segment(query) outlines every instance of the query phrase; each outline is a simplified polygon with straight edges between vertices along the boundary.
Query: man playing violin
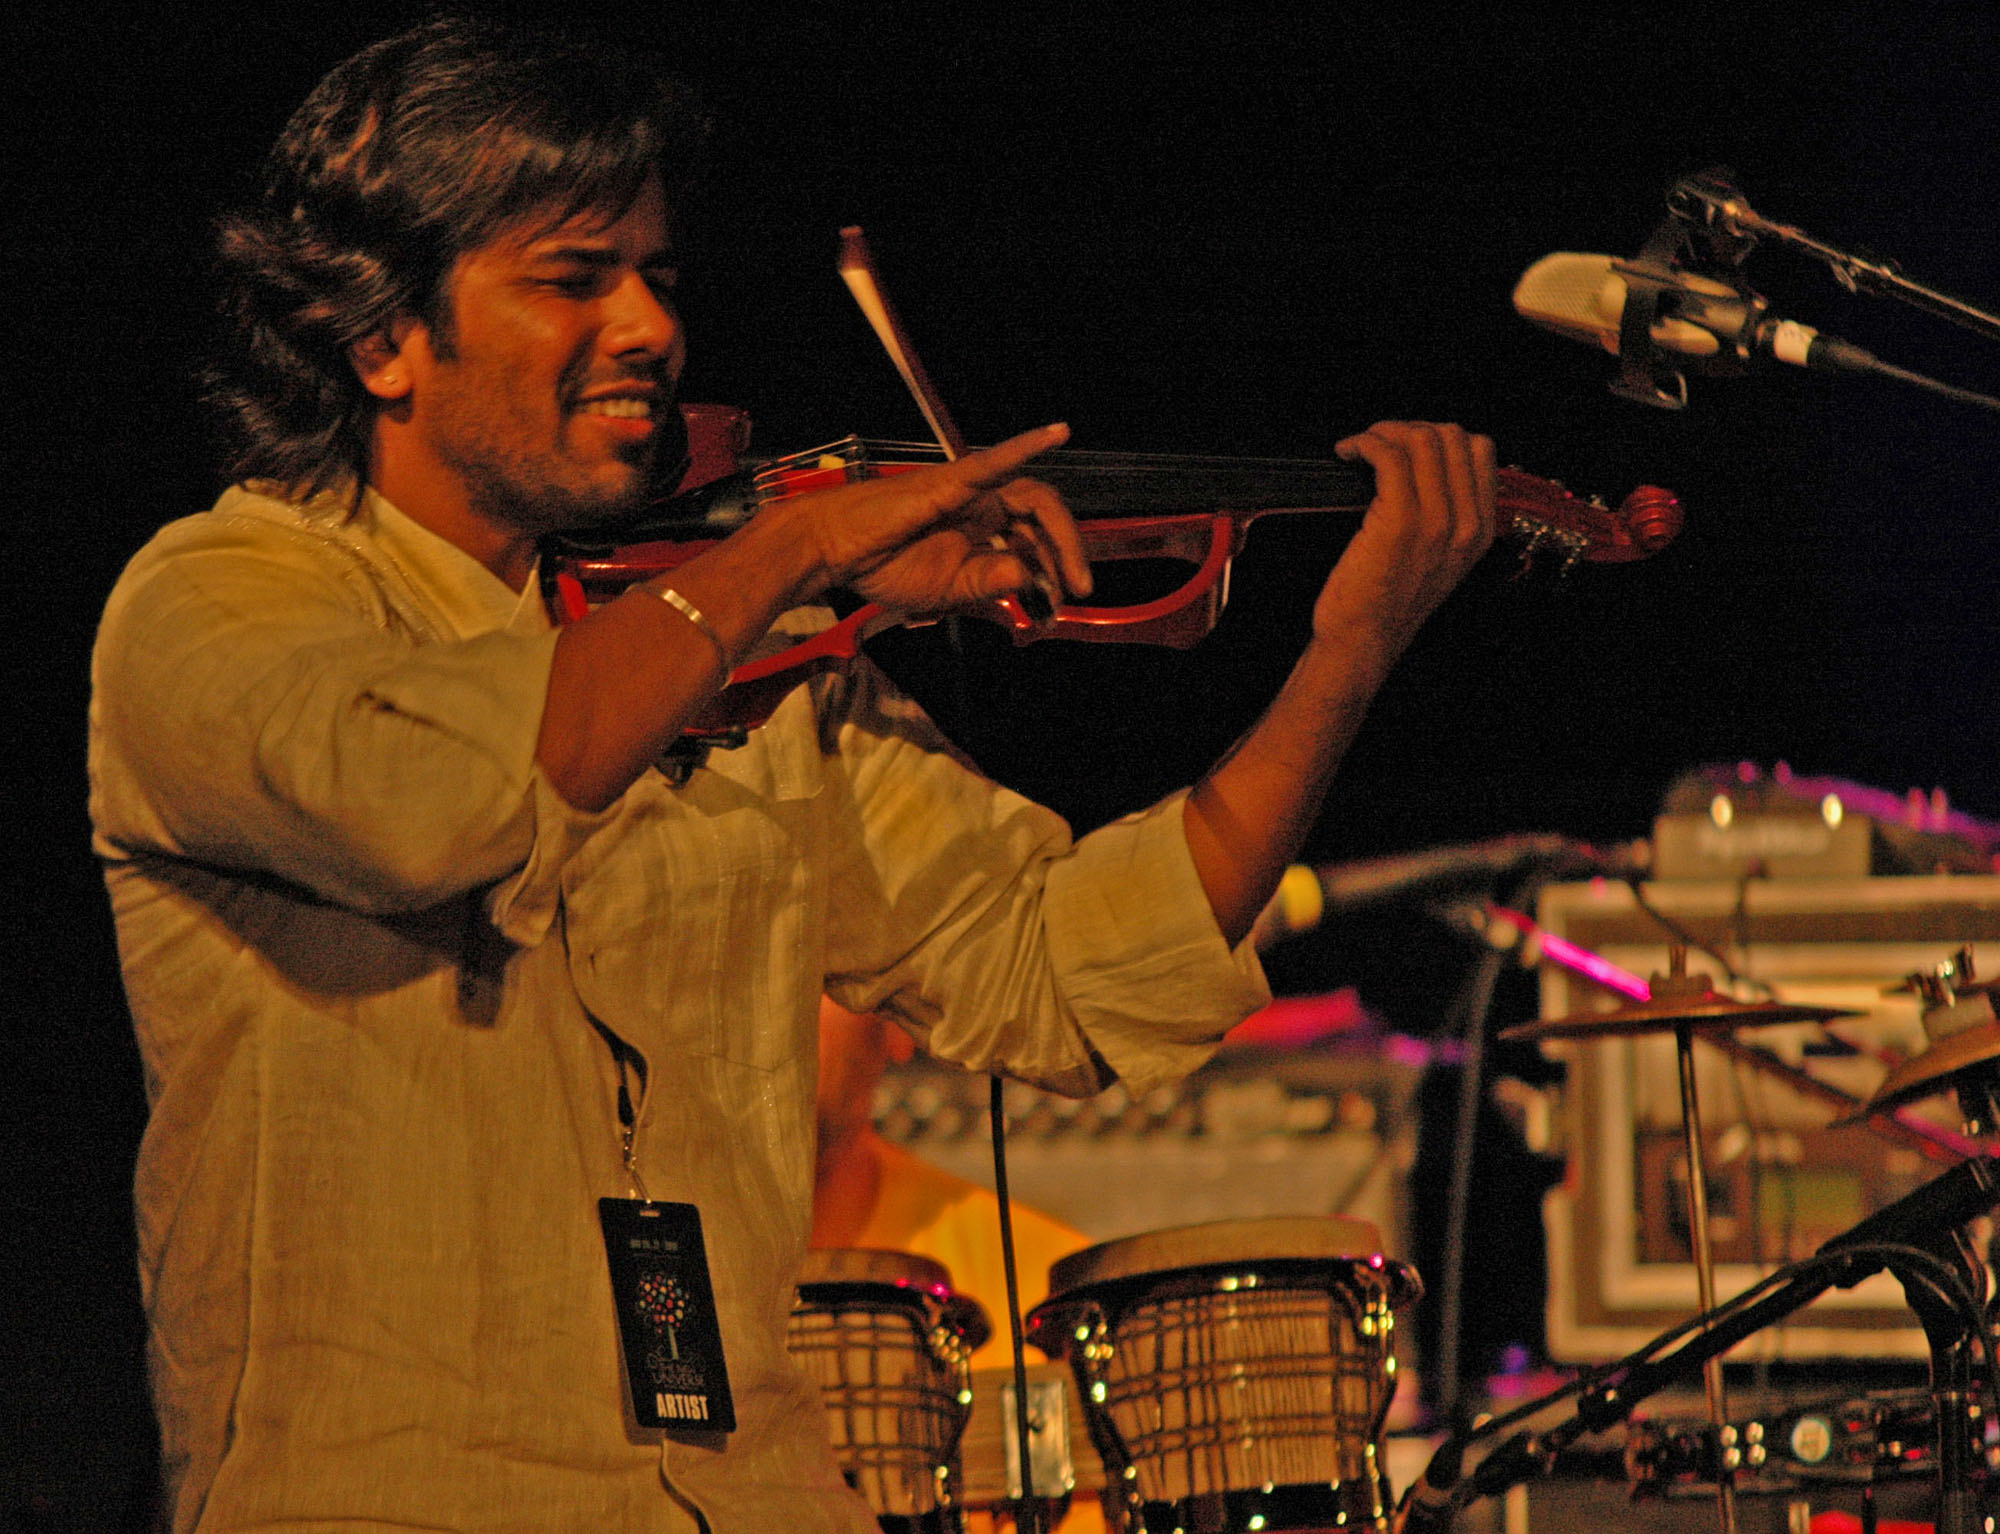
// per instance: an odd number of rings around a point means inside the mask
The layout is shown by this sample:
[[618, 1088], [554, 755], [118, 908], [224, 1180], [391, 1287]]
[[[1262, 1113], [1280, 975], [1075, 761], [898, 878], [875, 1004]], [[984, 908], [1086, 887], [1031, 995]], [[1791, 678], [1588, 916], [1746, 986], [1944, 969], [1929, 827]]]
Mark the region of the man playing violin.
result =
[[[209, 512], [171, 524], [131, 563], [108, 604], [95, 659], [91, 798], [152, 1105], [137, 1181], [142, 1266], [174, 1528], [867, 1529], [873, 1524], [831, 1467], [820, 1404], [786, 1357], [782, 1329], [809, 1223], [817, 1002], [887, 1013], [939, 1056], [1085, 1094], [1120, 1076], [1140, 1091], [1190, 1070], [1267, 993], [1245, 935], [1303, 838], [1371, 696], [1418, 626], [1490, 543], [1495, 516], [1492, 444], [1455, 427], [1385, 422], [1339, 445], [1375, 469], [1377, 499], [1316, 603], [1311, 640], [1270, 711], [1190, 792], [1075, 841], [1059, 818], [977, 775], [865, 661], [802, 684], [746, 743], [671, 779], [654, 765], [737, 664], [827, 621], [817, 599], [839, 586], [912, 614], [942, 612], [1040, 581], [1079, 596], [1091, 580], [1067, 509], [1022, 471], [1067, 434], [1047, 426], [941, 466], [773, 503], [716, 548], [558, 630], [532, 579], [542, 535], [632, 514], [676, 454], [674, 398], [685, 342], [672, 302], [672, 220], [695, 142], [686, 103], [630, 59], [443, 21], [370, 48], [330, 73], [281, 136], [260, 206], [223, 229], [236, 353], [217, 386], [241, 439], [233, 486]], [[640, 1298], [652, 1343], [622, 1341], [612, 1217], [680, 1220]], [[700, 1389], [628, 1392], [635, 1370], [675, 1368], [708, 1303], [735, 1421], [725, 1432]]]

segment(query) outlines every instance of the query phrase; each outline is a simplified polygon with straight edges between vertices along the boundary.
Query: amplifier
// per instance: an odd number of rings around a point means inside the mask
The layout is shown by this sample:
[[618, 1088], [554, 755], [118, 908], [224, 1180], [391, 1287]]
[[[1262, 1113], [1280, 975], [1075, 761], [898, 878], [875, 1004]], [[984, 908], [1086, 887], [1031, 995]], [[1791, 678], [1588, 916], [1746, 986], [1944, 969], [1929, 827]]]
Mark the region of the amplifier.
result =
[[1844, 817], [1831, 822], [1821, 813], [1742, 814], [1705, 812], [1690, 814], [1663, 814], [1655, 820], [1652, 875], [1661, 880], [1733, 878], [1758, 870], [1772, 878], [1812, 877], [1859, 878], [1870, 874], [1874, 839], [1871, 824], [1861, 817]]
[[[1737, 1044], [1756, 1046], [1857, 1103], [1875, 1092], [1891, 1061], [1925, 1048], [1916, 996], [1884, 992], [1914, 971], [1931, 969], [1962, 945], [2000, 944], [2000, 879], [1989, 876], [1657, 882], [1643, 886], [1646, 904], [1784, 1001], [1863, 1013], [1831, 1025], [1799, 1024], [1739, 1030]], [[1549, 1244], [1548, 1341], [1554, 1357], [1583, 1362], [1620, 1357], [1699, 1309], [1685, 1221], [1686, 1175], [1674, 1039], [1666, 1034], [1544, 1045], [1568, 1064], [1557, 1128], [1566, 1176], [1543, 1205]], [[1839, 1107], [1698, 1038], [1694, 1050], [1717, 1260], [1716, 1294], [1731, 1298], [1779, 1263], [1806, 1256], [1827, 1238], [1945, 1170], [1949, 1163], [1861, 1124], [1838, 1125]], [[1851, 1290], [1835, 1291], [1790, 1320], [1743, 1343], [1733, 1359], [1925, 1358], [1925, 1340], [1893, 1277], [1878, 1275]], [[1538, 918], [1548, 931], [1643, 976], [1667, 970], [1668, 930], [1623, 886], [1598, 883], [1550, 886], [1541, 899]], [[1541, 1012], [1552, 1018], [1608, 1008], [1618, 999], [1568, 969], [1543, 966]], [[1957, 1105], [1946, 1093], [1909, 1110], [1945, 1129], [1957, 1129]], [[1696, 950], [1688, 963], [1726, 989], [1720, 964]]]
[[[1374, 1223], [1394, 1255], [1408, 1254], [1407, 1172], [1415, 1156], [1415, 1095], [1421, 1063], [1370, 1053], [1256, 1051], [1220, 1057], [1178, 1085], [1135, 1098], [1120, 1082], [1092, 1099], [1064, 1099], [1015, 1081], [1006, 1084], [1010, 1192], [1097, 1242], [1212, 1220], [1269, 1216], [1345, 1214]], [[993, 1185], [987, 1078], [954, 1071], [920, 1057], [888, 1072], [877, 1089], [874, 1118], [880, 1132], [940, 1168], [990, 1189]]]
[[1985, 874], [1995, 872], [2000, 827], [1952, 809], [1942, 789], [1898, 795], [1840, 778], [1800, 776], [1781, 762], [1767, 774], [1753, 763], [1702, 766], [1671, 784], [1654, 827], [1652, 875], [1661, 880], [1764, 878], [1859, 878], [1872, 875]]

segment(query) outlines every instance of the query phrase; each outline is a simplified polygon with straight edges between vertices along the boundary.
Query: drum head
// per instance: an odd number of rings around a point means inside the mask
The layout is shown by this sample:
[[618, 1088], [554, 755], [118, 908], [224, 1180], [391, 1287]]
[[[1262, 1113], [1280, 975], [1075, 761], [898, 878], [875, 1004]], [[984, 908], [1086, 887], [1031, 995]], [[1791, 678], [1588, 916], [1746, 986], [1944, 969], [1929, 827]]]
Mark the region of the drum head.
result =
[[938, 1300], [950, 1296], [952, 1289], [950, 1271], [939, 1262], [910, 1253], [881, 1249], [849, 1248], [810, 1249], [805, 1255], [798, 1277], [798, 1285], [875, 1285], [925, 1291]]
[[891, 1302], [926, 1311], [944, 1326], [957, 1334], [969, 1352], [984, 1346], [993, 1334], [986, 1312], [976, 1299], [952, 1290], [949, 1269], [940, 1262], [914, 1254], [885, 1249], [831, 1248], [807, 1251], [796, 1283], [803, 1304], [848, 1303], [864, 1296], [876, 1303]]
[[1057, 1261], [1050, 1269], [1050, 1296], [1059, 1298], [1079, 1289], [1196, 1268], [1271, 1261], [1364, 1261], [1382, 1254], [1379, 1230], [1368, 1221], [1342, 1216], [1300, 1216], [1227, 1220], [1150, 1232], [1090, 1247]]

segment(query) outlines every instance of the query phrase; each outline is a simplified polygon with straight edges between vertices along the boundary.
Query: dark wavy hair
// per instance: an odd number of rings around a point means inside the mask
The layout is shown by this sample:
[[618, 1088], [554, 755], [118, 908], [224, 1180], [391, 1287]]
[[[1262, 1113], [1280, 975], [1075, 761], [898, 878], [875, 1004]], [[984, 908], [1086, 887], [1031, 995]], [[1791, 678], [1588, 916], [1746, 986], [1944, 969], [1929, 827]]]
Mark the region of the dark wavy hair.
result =
[[448, 280], [457, 259], [530, 218], [551, 228], [590, 209], [621, 215], [652, 175], [660, 176], [671, 209], [679, 207], [692, 181], [705, 133], [688, 88], [632, 57], [552, 34], [516, 31], [485, 20], [446, 17], [373, 45], [331, 70], [290, 120], [267, 161], [261, 199], [253, 209], [221, 220], [218, 243], [226, 336], [206, 372], [206, 394], [222, 416], [232, 479], [273, 479], [301, 497], [345, 486], [358, 490], [365, 477], [374, 406], [351, 361], [353, 347], [409, 314], [450, 343]]

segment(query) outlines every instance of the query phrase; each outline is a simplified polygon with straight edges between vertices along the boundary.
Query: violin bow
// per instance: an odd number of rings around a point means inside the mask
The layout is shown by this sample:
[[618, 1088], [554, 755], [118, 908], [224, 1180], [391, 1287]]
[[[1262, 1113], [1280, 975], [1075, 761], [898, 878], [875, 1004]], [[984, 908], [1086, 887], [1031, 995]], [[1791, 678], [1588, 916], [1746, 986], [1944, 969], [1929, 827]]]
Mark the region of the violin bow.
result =
[[966, 441], [930, 379], [896, 313], [882, 289], [866, 239], [859, 225], [841, 229], [840, 274], [892, 361], [928, 423], [947, 460], [955, 461], [966, 452]]
[[[967, 450], [965, 439], [923, 366], [879, 280], [871, 252], [861, 228], [855, 225], [842, 228], [839, 272], [906, 385], [948, 461], [957, 461]], [[1053, 623], [1062, 597], [1054, 582], [1037, 568], [1033, 561], [1022, 557], [1033, 579], [1018, 595], [998, 598], [998, 605], [1011, 614], [1022, 613], [1037, 626]], [[1010, 550], [1009, 539], [996, 531], [988, 542], [997, 550]]]

